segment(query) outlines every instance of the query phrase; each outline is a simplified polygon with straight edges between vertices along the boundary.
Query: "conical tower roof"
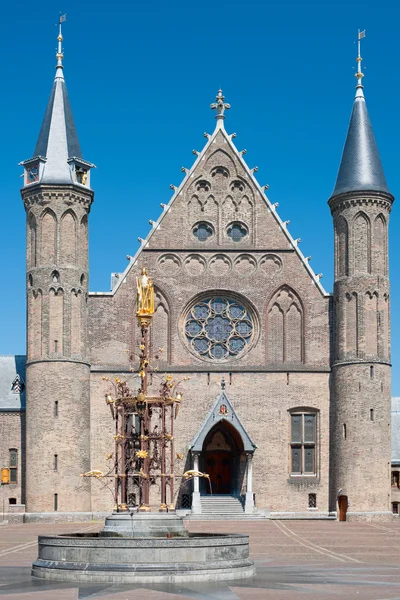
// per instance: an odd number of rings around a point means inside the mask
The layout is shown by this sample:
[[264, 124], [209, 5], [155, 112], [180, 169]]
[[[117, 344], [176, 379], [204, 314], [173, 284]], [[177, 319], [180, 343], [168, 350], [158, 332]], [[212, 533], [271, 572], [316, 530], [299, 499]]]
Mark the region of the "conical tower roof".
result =
[[60, 18], [56, 72], [52, 89], [32, 159], [20, 163], [25, 166], [40, 164], [32, 177], [27, 179], [26, 183], [68, 184], [75, 183], [84, 184], [88, 187], [89, 181], [86, 175], [82, 178], [77, 177], [76, 166], [77, 164], [84, 169], [85, 174], [93, 165], [83, 160], [78, 137], [74, 121], [64, 78], [62, 59], [63, 59], [61, 21], [65, 20], [65, 16]]
[[332, 196], [348, 192], [361, 191], [372, 191], [390, 193], [387, 185], [369, 116], [364, 95], [362, 82], [363, 74], [361, 70], [361, 60], [360, 53], [357, 59], [358, 64], [356, 93], [349, 125], [335, 187]]

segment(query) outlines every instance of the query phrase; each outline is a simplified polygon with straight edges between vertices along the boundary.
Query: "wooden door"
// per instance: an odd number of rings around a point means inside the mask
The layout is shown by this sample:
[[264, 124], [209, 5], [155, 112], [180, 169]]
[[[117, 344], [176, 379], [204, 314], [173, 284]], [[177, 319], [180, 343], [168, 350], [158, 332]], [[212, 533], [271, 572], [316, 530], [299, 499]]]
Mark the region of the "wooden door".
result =
[[339, 517], [339, 521], [346, 521], [347, 510], [348, 508], [348, 497], [345, 495], [340, 495], [338, 498]]
[[215, 451], [213, 452], [208, 452], [206, 456], [206, 466], [205, 471], [209, 474], [211, 483], [212, 493], [215, 494], [231, 494], [231, 477], [232, 465], [231, 454], [227, 451]]

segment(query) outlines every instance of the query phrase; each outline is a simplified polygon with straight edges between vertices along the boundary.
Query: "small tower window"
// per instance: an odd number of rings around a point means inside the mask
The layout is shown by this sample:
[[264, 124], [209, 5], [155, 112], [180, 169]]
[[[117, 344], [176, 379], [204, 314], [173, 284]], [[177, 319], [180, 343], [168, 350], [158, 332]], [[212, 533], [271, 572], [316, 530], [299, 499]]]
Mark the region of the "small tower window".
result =
[[399, 478], [399, 472], [397, 471], [392, 471], [391, 476], [391, 485], [392, 487], [399, 488], [400, 481]]
[[26, 173], [26, 184], [30, 184], [38, 181], [39, 179], [39, 163], [35, 163], [28, 166], [26, 166], [25, 175]]
[[372, 407], [370, 410], [370, 421], [374, 421], [374, 410]]
[[343, 425], [343, 439], [347, 439], [347, 427], [345, 423]]
[[53, 466], [54, 471], [58, 471], [58, 456], [59, 455], [55, 454], [54, 453]]
[[54, 270], [51, 275], [51, 279], [53, 283], [58, 283], [60, 278], [59, 272], [56, 270]]
[[370, 368], [370, 378], [373, 379], [374, 375], [374, 366], [371, 365]]
[[57, 405], [59, 405], [58, 401], [55, 401], [54, 404], [54, 416], [57, 417], [58, 417], [58, 412], [59, 406]]
[[77, 183], [81, 184], [82, 185], [87, 185], [88, 174], [88, 170], [83, 168], [84, 167], [76, 166], [75, 169], [75, 176]]
[[58, 494], [56, 493], [54, 493], [54, 511], [58, 511]]

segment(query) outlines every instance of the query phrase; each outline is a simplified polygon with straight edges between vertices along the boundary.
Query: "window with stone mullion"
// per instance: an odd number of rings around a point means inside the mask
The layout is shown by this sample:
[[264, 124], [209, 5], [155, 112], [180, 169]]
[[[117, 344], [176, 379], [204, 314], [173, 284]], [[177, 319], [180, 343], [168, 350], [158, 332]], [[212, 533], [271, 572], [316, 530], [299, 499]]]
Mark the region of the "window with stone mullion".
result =
[[316, 470], [316, 415], [308, 413], [296, 413], [291, 415], [291, 436], [290, 440], [291, 462], [291, 473], [294, 475], [310, 475], [315, 474]]

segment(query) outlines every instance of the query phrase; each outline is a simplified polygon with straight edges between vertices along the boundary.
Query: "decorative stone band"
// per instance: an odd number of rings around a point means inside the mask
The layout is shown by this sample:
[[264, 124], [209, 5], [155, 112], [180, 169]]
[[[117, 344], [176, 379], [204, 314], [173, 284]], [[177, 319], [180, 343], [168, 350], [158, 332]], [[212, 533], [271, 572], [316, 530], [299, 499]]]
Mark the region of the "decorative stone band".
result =
[[89, 209], [94, 199], [94, 191], [88, 190], [83, 194], [79, 188], [79, 193], [74, 185], [63, 185], [61, 191], [59, 186], [51, 187], [40, 184], [36, 187], [37, 193], [32, 193], [34, 189], [30, 188], [22, 190], [22, 196], [25, 209], [27, 210], [34, 204], [45, 205], [55, 200], [66, 200], [83, 206]]
[[390, 212], [395, 198], [392, 195], [381, 193], [370, 191], [372, 192], [350, 192], [329, 198], [328, 204], [331, 210], [331, 214], [334, 215], [338, 212], [340, 212], [345, 209], [356, 206], [367, 206], [376, 205]]

